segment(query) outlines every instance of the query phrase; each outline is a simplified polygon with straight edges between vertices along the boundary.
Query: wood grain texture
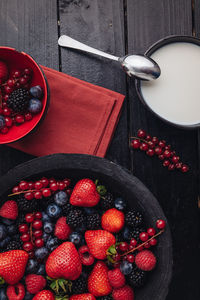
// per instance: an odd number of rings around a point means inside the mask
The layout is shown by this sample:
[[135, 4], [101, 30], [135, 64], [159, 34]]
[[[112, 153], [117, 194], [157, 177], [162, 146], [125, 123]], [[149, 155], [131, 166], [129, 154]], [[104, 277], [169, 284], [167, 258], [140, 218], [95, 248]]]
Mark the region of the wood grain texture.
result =
[[[198, 165], [197, 130], [188, 131], [168, 125], [156, 117], [143, 106], [136, 94], [134, 86], [134, 80], [129, 80], [129, 87], [130, 102], [131, 106], [130, 113], [131, 122], [130, 126], [132, 135], [136, 133], [138, 128], [143, 128], [148, 131], [150, 135], [157, 136], [168, 141], [177, 152], [185, 163], [189, 164], [191, 169], [188, 174], [181, 174], [177, 172], [170, 172], [162, 167], [161, 162], [155, 158], [149, 158], [143, 153], [135, 151], [132, 154], [132, 167], [134, 174], [142, 180], [151, 190], [157, 198], [162, 206], [169, 220], [173, 236], [174, 256], [174, 272], [169, 294], [167, 299], [198, 299], [198, 282], [194, 267], [197, 256], [197, 243], [198, 239], [197, 232], [198, 223], [197, 214], [198, 180]], [[127, 0], [128, 40], [128, 49], [129, 53], [144, 53], [151, 44], [164, 37], [173, 34], [192, 35], [192, 11], [191, 0]], [[192, 257], [192, 262], [186, 262], [184, 258], [189, 256]]]
[[[121, 56], [125, 55], [124, 38], [123, 0], [100, 1], [96, 0], [59, 0], [60, 14], [60, 34], [66, 34], [80, 41], [98, 49]], [[66, 73], [84, 80], [104, 87], [125, 94], [126, 90], [125, 76], [118, 63], [72, 50], [61, 48], [61, 55], [62, 71]], [[129, 166], [129, 157], [127, 125], [127, 104], [125, 101], [123, 108], [121, 118], [106, 157], [128, 168]]]
[[[0, 0], [0, 28], [1, 32], [0, 37], [0, 45], [13, 47], [20, 51], [24, 51], [33, 56], [34, 59], [39, 63], [55, 69], [59, 69], [59, 61], [57, 41], [58, 36], [57, 15], [57, 0], [33, 0], [29, 1], [23, 0]], [[16, 165], [31, 158], [31, 156], [5, 146], [0, 146], [0, 176]]]

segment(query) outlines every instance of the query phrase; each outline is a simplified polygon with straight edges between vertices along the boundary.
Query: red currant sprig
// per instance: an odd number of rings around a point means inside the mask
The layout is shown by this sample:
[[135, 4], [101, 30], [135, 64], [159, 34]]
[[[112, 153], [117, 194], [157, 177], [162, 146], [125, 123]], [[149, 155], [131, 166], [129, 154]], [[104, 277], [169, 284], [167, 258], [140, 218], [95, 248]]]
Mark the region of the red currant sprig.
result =
[[180, 162], [180, 157], [176, 155], [175, 151], [171, 150], [171, 145], [167, 145], [165, 140], [160, 140], [159, 141], [157, 137], [152, 137], [149, 135], [147, 135], [145, 131], [141, 129], [139, 129], [137, 133], [137, 137], [132, 137], [131, 139], [130, 146], [134, 149], [139, 149], [143, 151], [145, 151], [148, 156], [158, 156], [158, 157], [162, 162], [163, 167], [167, 167], [169, 171], [175, 170], [176, 169], [181, 171], [184, 173], [189, 171], [189, 166]]

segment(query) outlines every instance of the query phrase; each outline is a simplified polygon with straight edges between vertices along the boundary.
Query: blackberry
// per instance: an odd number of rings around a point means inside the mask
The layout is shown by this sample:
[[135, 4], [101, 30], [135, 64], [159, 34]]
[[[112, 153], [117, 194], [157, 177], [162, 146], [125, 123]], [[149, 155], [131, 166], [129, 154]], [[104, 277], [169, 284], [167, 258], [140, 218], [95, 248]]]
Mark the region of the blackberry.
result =
[[28, 107], [29, 103], [30, 95], [27, 89], [19, 88], [11, 93], [7, 101], [7, 106], [13, 110], [15, 112], [24, 112]]
[[6, 247], [6, 251], [7, 251], [13, 250], [22, 249], [22, 244], [23, 244], [21, 240], [15, 241], [17, 240], [11, 240]]
[[72, 208], [72, 206], [69, 202], [69, 201], [63, 206], [62, 207], [62, 211], [64, 216], [67, 216]]
[[129, 239], [134, 239], [138, 241], [139, 241], [139, 236], [141, 232], [145, 232], [145, 230], [146, 229], [137, 227], [135, 228], [131, 230], [130, 229], [129, 235]]
[[141, 213], [139, 212], [133, 211], [135, 210], [131, 210], [127, 212], [125, 216], [125, 220], [126, 224], [132, 227], [139, 226], [143, 223], [143, 218]]
[[87, 219], [86, 223], [87, 229], [96, 229], [100, 227], [101, 221], [100, 215], [97, 213], [93, 213], [95, 214], [89, 215], [88, 214]]
[[21, 224], [25, 223], [25, 213], [20, 213], [16, 221], [16, 225], [17, 227]]
[[31, 212], [37, 211], [38, 205], [38, 204], [37, 200], [33, 199], [34, 200], [30, 200], [24, 199], [26, 198], [22, 195], [20, 195], [17, 200], [18, 208], [20, 212], [28, 213]]
[[139, 287], [143, 286], [146, 280], [146, 272], [145, 272], [141, 270], [136, 267], [131, 271], [131, 272], [128, 277], [128, 280], [131, 286], [134, 287]]
[[69, 213], [67, 217], [67, 224], [73, 228], [76, 228], [81, 227], [82, 224], [85, 223], [85, 216], [83, 212], [79, 209], [72, 209]]
[[108, 192], [106, 195], [101, 198], [100, 203], [101, 209], [105, 211], [113, 207], [114, 207], [114, 199], [112, 194]]
[[113, 297], [110, 295], [106, 295], [108, 296], [99, 297], [96, 299], [103, 300], [113, 300]]
[[73, 281], [72, 290], [72, 294], [77, 294], [86, 293], [87, 291], [87, 278], [85, 278], [82, 276], [77, 279], [78, 280]]

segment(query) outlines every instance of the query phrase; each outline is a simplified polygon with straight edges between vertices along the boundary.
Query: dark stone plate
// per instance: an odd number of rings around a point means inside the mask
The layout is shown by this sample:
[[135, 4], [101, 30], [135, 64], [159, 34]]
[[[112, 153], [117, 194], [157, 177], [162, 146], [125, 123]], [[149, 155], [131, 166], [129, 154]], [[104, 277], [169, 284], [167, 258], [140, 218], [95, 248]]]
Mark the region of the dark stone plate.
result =
[[[87, 155], [71, 154], [55, 154], [53, 155], [47, 156], [31, 160], [16, 167], [10, 171], [0, 179], [0, 199], [3, 195], [7, 195], [8, 191], [21, 180], [26, 179], [35, 179], [41, 176], [45, 176], [61, 178], [71, 177], [77, 179], [85, 177], [97, 178], [103, 181], [109, 189], [121, 194], [128, 201], [129, 206], [140, 210], [144, 215], [147, 224], [154, 226], [155, 222], [158, 218], [166, 219], [162, 210], [154, 196], [151, 193], [139, 180], [130, 173], [114, 163], [102, 158]], [[165, 233], [160, 236], [158, 245], [154, 250], [158, 260], [157, 268], [150, 274], [147, 282], [144, 288], [136, 291], [136, 300], [164, 300], [168, 292], [168, 289], [171, 278], [173, 261], [172, 256], [172, 244], [170, 231], [168, 225]]]

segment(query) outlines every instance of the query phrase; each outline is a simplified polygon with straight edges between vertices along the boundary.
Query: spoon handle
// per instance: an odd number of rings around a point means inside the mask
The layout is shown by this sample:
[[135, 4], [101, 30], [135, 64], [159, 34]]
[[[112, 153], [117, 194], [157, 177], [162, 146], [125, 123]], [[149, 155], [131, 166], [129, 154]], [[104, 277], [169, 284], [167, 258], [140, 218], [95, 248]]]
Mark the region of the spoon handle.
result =
[[95, 54], [112, 60], [118, 61], [119, 59], [119, 57], [117, 57], [99, 50], [96, 49], [92, 47], [86, 45], [66, 35], [62, 35], [58, 40], [58, 44], [61, 46], [74, 49], [83, 51], [89, 53]]

